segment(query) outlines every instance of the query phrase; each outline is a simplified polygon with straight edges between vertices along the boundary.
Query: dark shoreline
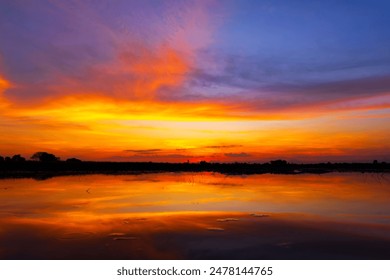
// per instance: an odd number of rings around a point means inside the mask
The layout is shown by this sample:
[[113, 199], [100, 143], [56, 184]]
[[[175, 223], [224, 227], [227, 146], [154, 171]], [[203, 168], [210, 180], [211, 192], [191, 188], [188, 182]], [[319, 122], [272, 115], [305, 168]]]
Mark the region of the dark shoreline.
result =
[[48, 162], [25, 161], [23, 162], [0, 162], [0, 178], [27, 178], [44, 179], [57, 176], [77, 175], [100, 174], [114, 175], [131, 174], [173, 172], [215, 172], [223, 174], [236, 175], [265, 174], [290, 174], [292, 175], [305, 173], [308, 174], [321, 174], [333, 172], [348, 172], [371, 173], [390, 173], [390, 163], [331, 163], [301, 164], [287, 163], [283, 161], [267, 163], [210, 163], [206, 162], [196, 163], [166, 163], [144, 162], [68, 162], [64, 161]]

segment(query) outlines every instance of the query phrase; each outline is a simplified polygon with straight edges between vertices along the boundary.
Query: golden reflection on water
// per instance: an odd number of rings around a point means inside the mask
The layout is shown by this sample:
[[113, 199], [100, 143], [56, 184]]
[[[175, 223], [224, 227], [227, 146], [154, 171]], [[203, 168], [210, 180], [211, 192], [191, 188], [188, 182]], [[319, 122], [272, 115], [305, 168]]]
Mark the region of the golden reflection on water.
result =
[[[235, 245], [239, 247], [244, 258], [262, 258], [252, 249], [241, 249], [263, 246], [282, 246], [284, 251], [290, 249], [291, 245], [314, 237], [321, 241], [321, 234], [339, 239], [349, 235], [370, 236], [374, 238], [390, 239], [390, 181], [387, 175], [350, 173], [332, 173], [321, 175], [306, 174], [302, 175], [271, 175], [231, 176], [209, 173], [157, 173], [159, 174], [63, 176], [39, 181], [31, 179], [12, 179], [0, 180], [0, 245], [0, 258], [41, 258], [84, 258], [91, 259], [104, 258], [223, 258], [234, 258]], [[273, 258], [289, 258], [289, 255], [277, 254]], [[219, 246], [230, 248], [228, 253], [224, 252]], [[41, 244], [39, 251], [34, 247], [34, 243]], [[27, 252], [25, 243], [29, 244]]]
[[343, 174], [333, 173], [322, 175], [271, 175], [229, 176], [207, 173], [159, 173], [150, 174], [114, 176], [98, 175], [57, 177], [40, 181], [29, 179], [0, 180], [0, 206], [1, 216], [12, 216], [36, 218], [53, 217], [65, 217], [90, 218], [97, 215], [102, 216], [132, 213], [157, 213], [195, 211], [252, 212], [250, 211], [300, 213], [328, 215], [390, 215], [390, 182], [388, 177], [372, 174], [347, 173]]

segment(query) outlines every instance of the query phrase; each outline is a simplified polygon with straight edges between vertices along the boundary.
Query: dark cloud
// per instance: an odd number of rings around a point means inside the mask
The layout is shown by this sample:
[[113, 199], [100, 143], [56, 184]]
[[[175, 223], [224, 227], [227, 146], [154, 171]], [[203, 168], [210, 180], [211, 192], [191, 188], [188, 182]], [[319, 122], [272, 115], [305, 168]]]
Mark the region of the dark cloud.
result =
[[164, 155], [158, 154], [144, 154], [140, 153], [142, 154], [137, 154], [133, 156], [114, 156], [107, 158], [103, 159], [105, 160], [114, 161], [120, 161], [141, 162], [150, 162], [148, 161], [157, 162], [179, 162], [177, 161], [183, 162], [189, 160], [194, 157], [180, 154], [162, 154]]
[[258, 109], [285, 109], [296, 106], [312, 105], [325, 102], [336, 102], [340, 100], [379, 95], [390, 91], [390, 56], [384, 52], [371, 53], [355, 50], [348, 54], [342, 53], [327, 54], [318, 58], [309, 56], [295, 57], [284, 57], [282, 53], [277, 56], [257, 55], [244, 55], [217, 53], [209, 50], [199, 54], [203, 59], [213, 61], [220, 68], [211, 70], [206, 67], [194, 69], [189, 78], [189, 87], [197, 88], [202, 94], [195, 95], [187, 94], [185, 98], [192, 99], [203, 99], [207, 98], [237, 102], [246, 102]]
[[271, 86], [266, 88], [269, 92], [276, 92], [289, 94], [313, 96], [318, 98], [325, 97], [341, 97], [341, 98], [350, 96], [353, 97], [371, 95], [382, 94], [390, 91], [390, 74], [385, 76], [378, 76], [355, 79], [323, 83], [314, 83], [298, 85], [294, 84], [284, 84]]
[[[279, 72], [274, 65], [267, 70], [252, 66], [245, 70], [245, 63], [224, 70], [217, 74], [211, 74], [206, 71], [194, 72], [193, 80], [195, 85], [205, 87], [206, 94], [195, 96], [186, 96], [190, 99], [196, 98], [201, 99], [208, 98], [235, 104], [247, 104], [251, 110], [271, 111], [314, 106], [348, 101], [363, 98], [379, 96], [390, 92], [390, 58], [382, 61], [367, 61], [365, 66], [358, 63], [337, 63], [315, 67], [299, 67], [299, 65], [286, 67], [291, 70], [285, 72], [282, 68]], [[372, 65], [383, 66], [382, 71], [368, 73]], [[224, 87], [231, 87], [237, 89], [229, 94], [224, 92]], [[207, 96], [207, 87], [214, 88], [211, 94]], [[219, 87], [222, 94], [215, 94]], [[346, 72], [339, 73], [338, 68]], [[267, 68], [267, 63], [261, 67]], [[353, 69], [359, 69], [356, 73]], [[364, 75], [359, 72], [364, 72]]]
[[225, 153], [224, 155], [228, 157], [240, 158], [241, 157], [249, 157], [250, 155], [246, 153], [242, 152], [240, 153]]
[[124, 150], [124, 152], [131, 152], [141, 154], [153, 154], [157, 152], [161, 152], [163, 150], [161, 149], [143, 149], [139, 150], [129, 149], [128, 150]]
[[321, 105], [326, 105], [350, 101], [358, 99], [383, 95], [390, 93], [390, 75], [388, 76], [374, 77], [325, 83], [321, 83], [301, 85], [297, 85], [287, 84], [269, 87], [264, 90], [269, 93], [267, 96], [261, 95], [261, 90], [247, 94], [247, 98], [252, 100], [251, 104], [257, 109], [272, 110], [306, 107]]
[[186, 151], [193, 150], [210, 149], [226, 149], [242, 147], [242, 145], [211, 145], [207, 146], [203, 146], [198, 148], [180, 148], [174, 149], [177, 151]]
[[201, 65], [192, 71], [191, 76], [191, 84], [202, 87], [206, 87], [229, 86], [244, 89], [253, 89], [271, 86], [276, 86], [286, 84], [300, 84], [325, 83], [330, 82], [364, 78], [371, 76], [382, 76], [390, 74], [390, 56], [385, 52], [378, 52], [374, 54], [363, 51], [350, 51], [346, 54], [342, 53], [324, 54], [319, 57], [309, 54], [305, 56], [292, 56], [281, 53], [277, 55], [270, 55], [265, 53], [261, 55], [240, 55], [229, 53], [217, 52], [210, 50], [205, 50], [198, 55], [200, 60], [209, 61], [213, 61], [215, 65], [219, 65], [218, 69], [211, 70]]

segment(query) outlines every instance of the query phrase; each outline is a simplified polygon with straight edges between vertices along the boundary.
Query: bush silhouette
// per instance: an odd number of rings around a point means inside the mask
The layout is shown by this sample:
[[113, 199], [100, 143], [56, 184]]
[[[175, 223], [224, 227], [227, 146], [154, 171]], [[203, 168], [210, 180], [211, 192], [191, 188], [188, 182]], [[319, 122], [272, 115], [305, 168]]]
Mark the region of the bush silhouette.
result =
[[288, 164], [286, 160], [285, 160], [277, 159], [279, 160], [270, 161], [271, 165], [278, 166], [284, 166]]
[[23, 162], [27, 160], [19, 154], [16, 155], [14, 155], [11, 159], [12, 161], [17, 162]]
[[83, 162], [79, 159], [75, 158], [68, 158], [66, 161], [66, 162], [71, 163], [76, 163]]
[[37, 152], [31, 156], [31, 159], [40, 161], [41, 162], [53, 162], [61, 160], [59, 159], [61, 158], [57, 157], [53, 154], [52, 154], [45, 152]]

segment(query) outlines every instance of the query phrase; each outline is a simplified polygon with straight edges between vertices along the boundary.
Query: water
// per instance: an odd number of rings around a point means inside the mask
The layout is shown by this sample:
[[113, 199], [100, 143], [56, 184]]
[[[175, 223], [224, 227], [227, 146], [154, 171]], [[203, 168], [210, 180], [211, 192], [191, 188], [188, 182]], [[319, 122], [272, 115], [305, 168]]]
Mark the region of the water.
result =
[[269, 175], [231, 176], [209, 173], [159, 173], [155, 174], [63, 176], [40, 181], [32, 179], [0, 179], [0, 258], [5, 259], [234, 259], [368, 259], [390, 258], [390, 176], [378, 174], [344, 173], [285, 175]]

